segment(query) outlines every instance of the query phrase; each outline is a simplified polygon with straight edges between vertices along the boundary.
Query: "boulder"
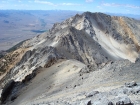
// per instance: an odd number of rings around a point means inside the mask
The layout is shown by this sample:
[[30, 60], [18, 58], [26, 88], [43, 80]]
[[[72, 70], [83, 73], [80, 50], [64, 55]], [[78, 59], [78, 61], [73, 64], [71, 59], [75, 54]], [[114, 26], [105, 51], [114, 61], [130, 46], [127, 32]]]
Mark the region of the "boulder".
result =
[[135, 93], [135, 94], [140, 93], [140, 86], [138, 87], [137, 87], [134, 89]]
[[137, 86], [137, 83], [134, 81], [133, 81], [129, 83], [125, 83], [125, 86], [128, 87], [132, 87]]
[[102, 100], [94, 101], [92, 99], [92, 103], [94, 103], [91, 105], [114, 105], [111, 101], [105, 98], [100, 99]]
[[116, 104], [117, 105], [132, 105], [131, 100], [127, 97], [123, 97], [125, 98], [121, 98]]
[[138, 87], [132, 88], [129, 92], [129, 94], [139, 94], [140, 92], [140, 86]]

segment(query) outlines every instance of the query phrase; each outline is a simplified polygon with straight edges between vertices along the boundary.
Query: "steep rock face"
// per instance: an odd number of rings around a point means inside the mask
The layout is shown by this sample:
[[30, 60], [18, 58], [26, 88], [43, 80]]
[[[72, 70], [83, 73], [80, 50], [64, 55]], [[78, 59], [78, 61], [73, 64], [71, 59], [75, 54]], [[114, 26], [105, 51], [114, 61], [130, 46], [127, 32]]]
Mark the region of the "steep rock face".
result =
[[[88, 12], [81, 15], [77, 15], [59, 24], [55, 24], [50, 32], [53, 34], [54, 33], [68, 26], [70, 26], [74, 27], [78, 30], [83, 30], [89, 34], [98, 44], [100, 44], [103, 49], [116, 60], [119, 59], [127, 59], [133, 62], [135, 62], [135, 61], [138, 56], [137, 52], [139, 49], [139, 44], [138, 46], [139, 40], [139, 35], [138, 33], [140, 22], [136, 22], [136, 20], [128, 19], [130, 18], [120, 17], [112, 17], [108, 15], [100, 13], [88, 13]], [[137, 28], [132, 28], [135, 27]], [[135, 31], [135, 35], [134, 33]]]
[[17, 64], [9, 73], [10, 74], [10, 78], [14, 79], [16, 81], [22, 81], [25, 77], [27, 75], [31, 73], [32, 73], [32, 71], [40, 66], [42, 67], [46, 66], [44, 65], [47, 64], [49, 60], [53, 59], [55, 59], [53, 58], [58, 59], [62, 57], [58, 54], [60, 53], [57, 53], [56, 49], [52, 47], [50, 47], [46, 46], [48, 47], [43, 48], [45, 47], [41, 48], [35, 49], [31, 51], [32, 50], [27, 51], [23, 57], [22, 58], [20, 62], [18, 63]]
[[31, 73], [35, 68], [40, 67], [38, 66], [45, 67], [46, 65], [50, 65], [47, 63], [54, 58], [57, 62], [58, 59], [76, 59], [88, 65], [90, 64], [91, 65], [98, 66], [102, 64], [102, 63], [106, 63], [110, 61], [111, 59], [104, 55], [103, 51], [98, 43], [97, 43], [92, 39], [90, 37], [86, 32], [82, 31], [80, 31], [72, 27], [67, 27], [63, 29], [62, 29], [54, 34], [55, 36], [54, 38], [45, 40], [45, 41], [37, 45], [34, 45], [37, 47], [31, 47], [32, 50], [27, 51], [20, 61], [21, 62], [18, 62], [16, 66], [9, 72], [10, 76], [8, 74], [8, 79], [9, 77], [17, 81], [20, 81], [25, 78], [25, 76]]
[[[96, 65], [104, 63], [108, 61], [108, 60], [105, 56], [104, 54], [103, 56], [102, 50], [99, 44], [97, 43], [92, 39], [90, 37], [86, 32], [82, 31], [80, 31], [72, 27], [67, 27], [55, 33], [57, 34], [59, 33], [60, 35], [55, 37], [54, 42], [58, 42], [54, 45], [51, 46], [56, 46], [56, 47], [60, 53], [63, 53], [63, 55], [70, 59], [70, 58], [79, 60], [80, 61], [86, 64]], [[65, 53], [62, 51], [66, 51]]]
[[[81, 32], [86, 32], [93, 40], [95, 42], [107, 53], [107, 55], [109, 55], [112, 60], [127, 59], [131, 61], [131, 62], [135, 62], [135, 61], [138, 56], [137, 50], [138, 52], [139, 50], [139, 36], [140, 36], [138, 32], [140, 28], [140, 22], [136, 20], [124, 17], [112, 17], [108, 15], [101, 13], [93, 13], [87, 12], [80, 15], [77, 14], [77, 15], [68, 19], [61, 23], [57, 23], [50, 29], [49, 33], [45, 33], [34, 38], [30, 40], [23, 44], [25, 48], [26, 47], [30, 47], [35, 46], [32, 48], [34, 48], [40, 45], [45, 42], [46, 44], [51, 45], [49, 44], [53, 41], [54, 43], [52, 44], [56, 43], [56, 39], [55, 42], [53, 39], [56, 37], [63, 37], [63, 34], [59, 35], [59, 32], [68, 27], [73, 27], [78, 30], [84, 30]], [[66, 32], [63, 33], [66, 34]]]
[[1, 88], [7, 83], [3, 82], [3, 81], [7, 80], [5, 78], [8, 76], [9, 79], [9, 73], [12, 68], [15, 67], [18, 62], [20, 62], [20, 61], [26, 52], [26, 51], [30, 50], [27, 48], [20, 48], [7, 54], [2, 58], [0, 60], [0, 85], [1, 83], [0, 88]]

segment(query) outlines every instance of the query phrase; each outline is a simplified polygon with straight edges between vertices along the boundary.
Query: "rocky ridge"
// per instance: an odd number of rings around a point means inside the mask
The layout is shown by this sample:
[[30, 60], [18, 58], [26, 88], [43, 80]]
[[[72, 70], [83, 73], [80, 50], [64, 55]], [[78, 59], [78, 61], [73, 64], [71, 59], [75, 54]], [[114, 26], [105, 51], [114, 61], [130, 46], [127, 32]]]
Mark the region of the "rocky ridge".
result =
[[[77, 15], [68, 19], [61, 23], [56, 23], [49, 31], [35, 37], [23, 43], [20, 48], [13, 52], [15, 52], [20, 49], [27, 49], [24, 53], [20, 53], [16, 56], [21, 58], [16, 61], [10, 69], [6, 68], [8, 72], [1, 80], [1, 86], [4, 87], [9, 81], [13, 80], [16, 82], [21, 82], [19, 86], [15, 85], [15, 87], [22, 86], [22, 89], [18, 88], [16, 94], [20, 95], [18, 99], [14, 98], [15, 102], [13, 102], [13, 105], [20, 104], [50, 104], [57, 103], [67, 105], [65, 104], [82, 105], [113, 105], [114, 101], [118, 105], [124, 105], [120, 103], [124, 103], [126, 105], [130, 105], [133, 103], [137, 105], [137, 99], [139, 104], [139, 83], [136, 90], [132, 88], [133, 93], [138, 93], [134, 96], [128, 94], [132, 92], [118, 92], [123, 89], [122, 85], [126, 82], [129, 82], [133, 80], [139, 82], [139, 59], [137, 59], [139, 56], [139, 46], [140, 38], [139, 34], [140, 26], [140, 22], [131, 18], [123, 17], [110, 16], [102, 13], [94, 13], [86, 12], [81, 15]], [[40, 72], [41, 73], [37, 73], [31, 83], [27, 78], [30, 78], [30, 74], [34, 73], [34, 70], [41, 67]], [[12, 104], [10, 96], [7, 96], [7, 104]], [[108, 91], [104, 90], [98, 86], [105, 86]], [[31, 92], [31, 96], [26, 98], [30, 90]], [[27, 86], [22, 80], [27, 79]], [[48, 86], [47, 88], [41, 87], [39, 85]], [[133, 102], [129, 99], [129, 97], [132, 98]], [[36, 90], [41, 90], [40, 92], [36, 92]], [[42, 91], [46, 91], [44, 95]], [[93, 91], [90, 95], [89, 91]], [[106, 98], [100, 99], [102, 96]], [[66, 94], [70, 94], [66, 97], [65, 96]], [[44, 83], [43, 77], [46, 81]], [[86, 89], [87, 85], [90, 87]], [[131, 90], [126, 88], [125, 88], [125, 90]], [[122, 97], [124, 98], [119, 98], [119, 96]], [[138, 97], [134, 99], [133, 97]], [[27, 102], [22, 102], [25, 100]], [[23, 101], [20, 100], [23, 98]], [[63, 75], [62, 77], [59, 75]], [[34, 84], [38, 84], [37, 86]], [[15, 94], [14, 92], [10, 92]], [[35, 88], [32, 90], [30, 89]]]

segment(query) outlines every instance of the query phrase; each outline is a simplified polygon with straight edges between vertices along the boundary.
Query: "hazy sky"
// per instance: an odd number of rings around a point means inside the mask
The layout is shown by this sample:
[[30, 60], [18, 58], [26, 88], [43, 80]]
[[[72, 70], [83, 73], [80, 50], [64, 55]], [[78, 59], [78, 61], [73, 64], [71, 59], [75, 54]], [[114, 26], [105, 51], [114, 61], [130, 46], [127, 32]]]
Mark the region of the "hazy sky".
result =
[[0, 9], [10, 9], [27, 10], [72, 10], [83, 11], [100, 12], [120, 13], [133, 14], [140, 14], [140, 0], [0, 0]]

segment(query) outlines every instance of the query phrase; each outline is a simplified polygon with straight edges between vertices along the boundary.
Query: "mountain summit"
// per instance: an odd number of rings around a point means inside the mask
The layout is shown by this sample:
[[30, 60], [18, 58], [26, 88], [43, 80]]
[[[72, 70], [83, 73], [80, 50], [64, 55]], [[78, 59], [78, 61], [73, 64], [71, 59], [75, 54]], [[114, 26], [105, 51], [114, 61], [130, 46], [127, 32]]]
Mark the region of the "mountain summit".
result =
[[[1, 88], [3, 88], [1, 99], [2, 103], [6, 103], [10, 105], [19, 105], [46, 104], [55, 105], [53, 104], [68, 105], [115, 105], [112, 103], [116, 103], [116, 105], [120, 105], [121, 99], [123, 103], [127, 103], [122, 105], [129, 105], [137, 103], [136, 105], [140, 104], [139, 92], [140, 86], [135, 82], [140, 82], [139, 65], [140, 37], [139, 30], [140, 32], [140, 21], [131, 18], [123, 17], [112, 16], [101, 13], [94, 13], [86, 12], [80, 15], [78, 14], [66, 20], [61, 23], [56, 23], [49, 31], [35, 37], [24, 42], [15, 50], [9, 53], [0, 59], [0, 67], [4, 70], [1, 74]], [[129, 87], [128, 84], [136, 84], [135, 86]], [[123, 87], [121, 86], [125, 83], [127, 84]], [[136, 91], [137, 95], [132, 93]], [[130, 83], [126, 82], [137, 81]]]

